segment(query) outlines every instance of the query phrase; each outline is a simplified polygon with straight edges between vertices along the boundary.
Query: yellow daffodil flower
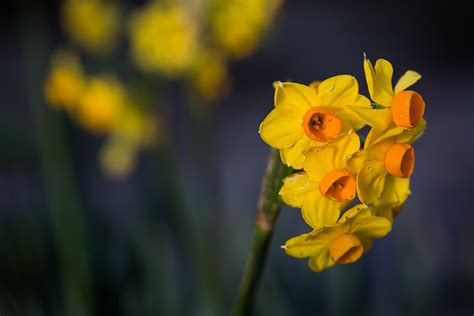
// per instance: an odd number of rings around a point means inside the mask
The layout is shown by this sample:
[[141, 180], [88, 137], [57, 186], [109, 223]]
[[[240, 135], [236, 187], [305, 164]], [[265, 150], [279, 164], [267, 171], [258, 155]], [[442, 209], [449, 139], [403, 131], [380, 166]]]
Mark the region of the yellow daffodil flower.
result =
[[302, 214], [304, 219], [311, 227], [316, 228], [328, 224], [335, 223], [339, 217], [341, 208], [356, 197], [356, 180], [354, 175], [347, 168], [348, 158], [360, 149], [360, 140], [356, 133], [351, 131], [326, 146], [312, 148], [306, 152], [307, 159], [304, 164], [304, 172], [298, 172], [284, 179], [280, 194], [284, 202], [293, 207], [301, 208]]
[[320, 272], [337, 264], [349, 264], [355, 262], [361, 258], [361, 256], [371, 248], [373, 240], [384, 237], [391, 229], [391, 222], [385, 218], [373, 216], [368, 208], [363, 205], [357, 205], [346, 212], [343, 216], [337, 223], [330, 225], [326, 225], [317, 229], [312, 232], [295, 237], [287, 241], [283, 247], [288, 255], [297, 258], [305, 258], [309, 257], [309, 266], [313, 271]]
[[118, 7], [102, 0], [66, 0], [62, 8], [62, 17], [64, 28], [73, 41], [88, 51], [94, 53], [109, 53], [115, 46], [119, 31], [120, 19], [120, 15]]
[[130, 38], [132, 53], [132, 57], [137, 66], [147, 72], [158, 72], [168, 76], [175, 76], [180, 74], [191, 65], [198, 49], [198, 28], [193, 18], [183, 6], [175, 5], [163, 5], [156, 3], [150, 3], [150, 4], [134, 13], [130, 21]]
[[104, 174], [110, 178], [117, 179], [122, 179], [128, 176], [134, 170], [139, 152], [143, 148], [149, 147], [156, 142], [158, 136], [157, 131], [156, 117], [152, 116], [150, 112], [127, 101], [125, 106], [121, 114], [109, 132], [106, 143], [102, 146], [99, 157], [99, 163]]
[[316, 88], [300, 84], [287, 82], [283, 83], [279, 82], [275, 84], [275, 94], [274, 101], [275, 107], [260, 125], [259, 132], [263, 140], [269, 145], [280, 150], [282, 161], [295, 169], [301, 169], [305, 160], [304, 152], [312, 147], [321, 146], [337, 138], [342, 134], [352, 129], [357, 130], [361, 128], [366, 124], [381, 129], [386, 128], [388, 110], [383, 110], [372, 109], [370, 102], [367, 98], [359, 94], [358, 84], [354, 76], [340, 75], [325, 80], [318, 84]]
[[224, 58], [214, 51], [207, 50], [200, 53], [193, 64], [190, 75], [190, 79], [193, 91], [203, 100], [209, 102], [213, 102], [226, 95], [230, 89], [231, 79]]
[[154, 117], [150, 111], [139, 107], [127, 101], [122, 113], [115, 123], [110, 132], [110, 133], [118, 138], [124, 139], [128, 142], [132, 142], [138, 146], [148, 147], [157, 140], [157, 117]]
[[63, 109], [69, 111], [73, 110], [76, 104], [78, 98], [85, 86], [85, 80], [78, 57], [72, 53], [64, 51], [59, 51], [52, 56], [51, 69], [45, 82], [44, 91], [45, 98], [49, 104], [59, 109]]
[[108, 177], [114, 179], [122, 179], [128, 176], [132, 172], [136, 165], [139, 148], [138, 149], [137, 144], [132, 141], [118, 137], [114, 136], [110, 137], [102, 147], [99, 154], [99, 163], [104, 174]]
[[353, 156], [349, 164], [349, 168], [353, 173], [357, 174], [357, 190], [359, 199], [365, 204], [372, 204], [377, 203], [379, 209], [386, 205], [395, 207], [401, 205], [409, 194], [409, 178], [413, 171], [415, 158], [414, 149], [411, 144], [422, 135], [426, 126], [424, 121], [415, 128], [405, 131], [398, 135], [383, 139], [377, 142], [371, 134], [376, 131], [373, 128], [369, 133], [363, 150]]
[[406, 90], [420, 79], [421, 75], [414, 71], [408, 70], [399, 80], [393, 89], [392, 82], [393, 68], [390, 62], [384, 59], [378, 59], [374, 68], [369, 60], [364, 57], [364, 70], [371, 99], [383, 107], [391, 109], [391, 120], [389, 129], [393, 129], [392, 134], [400, 133], [405, 129], [412, 128], [421, 122], [423, 118], [425, 110], [425, 102], [420, 94], [411, 90]]
[[218, 47], [228, 55], [235, 58], [240, 58], [245, 57], [253, 53], [256, 49], [262, 37], [268, 30], [281, 4], [281, 0], [209, 0], [209, 12], [211, 32], [214, 40]]
[[116, 123], [122, 115], [126, 96], [124, 89], [118, 81], [112, 78], [104, 77], [96, 77], [91, 79], [78, 101], [78, 105], [75, 115], [80, 124], [92, 132], [97, 133], [103, 133], [109, 131]]

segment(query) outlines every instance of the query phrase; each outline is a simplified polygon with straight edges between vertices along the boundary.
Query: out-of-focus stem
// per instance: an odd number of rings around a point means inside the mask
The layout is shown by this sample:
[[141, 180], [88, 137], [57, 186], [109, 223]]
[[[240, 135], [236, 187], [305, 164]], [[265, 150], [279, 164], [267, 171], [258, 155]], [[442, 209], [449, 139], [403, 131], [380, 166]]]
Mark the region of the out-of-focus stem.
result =
[[261, 278], [267, 255], [268, 249], [276, 222], [281, 208], [282, 202], [278, 194], [282, 184], [282, 179], [290, 173], [292, 169], [282, 165], [280, 161], [278, 150], [272, 149], [269, 158], [266, 171], [263, 180], [258, 205], [255, 229], [251, 248], [249, 252], [245, 270], [241, 282], [239, 294], [237, 303], [233, 312], [233, 316], [249, 315], [252, 310], [258, 286]]
[[48, 109], [42, 100], [42, 82], [48, 58], [47, 42], [44, 15], [38, 8], [22, 2], [19, 27], [25, 71], [26, 87], [36, 129], [39, 156], [41, 163], [52, 224], [53, 235], [58, 256], [62, 282], [61, 293], [66, 305], [63, 314], [73, 316], [79, 316], [90, 315], [91, 286], [82, 214], [70, 157], [68, 151], [63, 122], [59, 114], [55, 113]]

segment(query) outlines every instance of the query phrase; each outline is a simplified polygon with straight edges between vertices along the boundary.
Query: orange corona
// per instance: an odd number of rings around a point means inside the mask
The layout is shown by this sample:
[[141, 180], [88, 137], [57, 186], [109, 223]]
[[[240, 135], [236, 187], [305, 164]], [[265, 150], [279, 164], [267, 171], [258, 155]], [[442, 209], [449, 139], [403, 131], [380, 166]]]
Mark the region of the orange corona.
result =
[[310, 139], [321, 142], [326, 142], [337, 137], [341, 133], [342, 125], [341, 121], [336, 114], [329, 110], [323, 108], [317, 107], [313, 107], [307, 111], [303, 119], [302, 127], [303, 127], [305, 133]]
[[415, 126], [422, 120], [425, 110], [425, 103], [422, 97], [419, 93], [412, 91], [408, 90], [406, 91], [402, 91], [396, 94], [392, 102], [392, 118], [395, 124], [400, 127], [410, 128]]
[[358, 260], [363, 254], [364, 248], [361, 242], [358, 237], [353, 234], [344, 234], [339, 236], [331, 242], [329, 249], [331, 257], [336, 263], [341, 264], [345, 264], [352, 263]]
[[393, 144], [389, 149], [385, 157], [385, 166], [387, 171], [394, 176], [402, 178], [410, 177], [413, 171], [415, 158], [414, 153], [414, 148], [409, 144]]
[[351, 200], [355, 197], [356, 187], [356, 182], [354, 176], [346, 169], [338, 169], [330, 172], [323, 178], [320, 184], [319, 190], [322, 195], [330, 199], [340, 202]]

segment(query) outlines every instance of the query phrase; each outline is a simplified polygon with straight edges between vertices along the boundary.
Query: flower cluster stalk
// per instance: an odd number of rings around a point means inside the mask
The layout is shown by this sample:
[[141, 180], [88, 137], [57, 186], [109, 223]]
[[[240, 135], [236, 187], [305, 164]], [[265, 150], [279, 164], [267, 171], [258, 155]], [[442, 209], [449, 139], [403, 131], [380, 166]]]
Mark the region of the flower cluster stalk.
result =
[[279, 191], [282, 185], [282, 179], [291, 173], [292, 169], [285, 166], [281, 163], [278, 149], [272, 149], [268, 161], [266, 171], [264, 175], [258, 205], [255, 228], [251, 249], [250, 249], [244, 273], [241, 282], [239, 293], [238, 300], [233, 313], [234, 316], [247, 315], [251, 313], [259, 283], [261, 278], [267, 255], [269, 246], [274, 229], [282, 204], [282, 202], [279, 196]]

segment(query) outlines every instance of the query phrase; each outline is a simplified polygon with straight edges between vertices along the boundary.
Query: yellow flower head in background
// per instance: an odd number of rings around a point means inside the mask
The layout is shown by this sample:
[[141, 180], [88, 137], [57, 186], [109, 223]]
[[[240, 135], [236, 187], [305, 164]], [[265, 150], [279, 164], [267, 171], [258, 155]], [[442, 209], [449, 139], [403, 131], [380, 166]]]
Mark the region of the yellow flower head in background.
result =
[[231, 79], [224, 58], [214, 51], [206, 50], [197, 57], [192, 67], [190, 78], [193, 89], [203, 100], [210, 102], [215, 101], [224, 96], [230, 90]]
[[303, 217], [307, 224], [314, 228], [318, 228], [324, 225], [335, 223], [339, 217], [341, 208], [356, 197], [356, 181], [355, 177], [347, 167], [348, 160], [360, 147], [359, 137], [354, 132], [350, 131], [339, 139], [325, 146], [312, 148], [306, 153], [307, 159], [304, 164], [304, 172], [298, 172], [284, 179], [284, 183], [280, 191], [280, 195], [285, 203], [291, 206], [301, 208]]
[[245, 57], [253, 53], [258, 46], [262, 37], [268, 30], [281, 4], [281, 0], [210, 0], [209, 10], [211, 31], [215, 42], [225, 53], [232, 57], [239, 58]]
[[148, 110], [143, 109], [130, 102], [128, 97], [128, 100], [120, 116], [111, 130], [111, 134], [113, 134], [120, 138], [125, 139], [130, 142], [137, 144], [137, 146], [148, 147], [156, 141], [157, 133], [157, 118]]
[[397, 128], [396, 131], [401, 132], [405, 129], [414, 127], [421, 122], [425, 111], [425, 102], [420, 94], [411, 90], [406, 90], [420, 79], [421, 75], [414, 71], [408, 70], [398, 81], [393, 89], [392, 85], [393, 67], [390, 62], [384, 59], [378, 59], [374, 68], [369, 60], [364, 57], [364, 70], [371, 99], [375, 102], [384, 107], [391, 109], [392, 124], [391, 128]]
[[366, 252], [370, 249], [373, 241], [375, 239], [384, 237], [391, 229], [391, 222], [385, 218], [373, 216], [368, 208], [363, 205], [357, 205], [346, 212], [342, 218], [336, 223], [331, 225], [327, 225], [317, 229], [312, 232], [295, 237], [287, 241], [283, 247], [288, 255], [297, 258], [305, 258], [309, 257], [309, 266], [313, 271], [320, 272], [337, 264], [349, 264], [357, 261]]
[[352, 129], [357, 130], [367, 124], [373, 127], [386, 128], [386, 118], [389, 111], [372, 109], [370, 102], [367, 98], [359, 94], [358, 84], [354, 76], [340, 75], [325, 80], [317, 85], [317, 88], [295, 83], [276, 83], [275, 88], [275, 94], [274, 101], [275, 107], [261, 124], [259, 130], [261, 138], [269, 145], [280, 150], [282, 161], [295, 169], [301, 169], [306, 158], [303, 153], [311, 147], [322, 146]]
[[66, 0], [62, 8], [62, 20], [65, 30], [72, 40], [86, 50], [92, 53], [107, 53], [115, 47], [119, 31], [120, 19], [120, 15], [118, 7], [104, 0]]
[[115, 125], [121, 117], [125, 105], [126, 95], [123, 86], [115, 79], [111, 77], [92, 77], [79, 99], [75, 117], [80, 124], [91, 132], [101, 134], [110, 131]]
[[135, 143], [116, 137], [110, 137], [102, 147], [99, 154], [99, 163], [102, 171], [108, 178], [115, 179], [122, 179], [128, 176], [132, 172], [136, 165], [138, 153], [138, 149]]
[[63, 109], [69, 111], [73, 110], [76, 104], [78, 98], [85, 86], [85, 78], [78, 58], [74, 53], [63, 51], [58, 51], [52, 56], [51, 65], [51, 69], [45, 82], [44, 89], [44, 94], [46, 99], [49, 104], [59, 109]]
[[190, 66], [194, 59], [198, 46], [198, 27], [193, 18], [186, 10], [185, 6], [173, 5], [162, 5], [155, 3], [150, 4], [134, 13], [130, 21], [130, 40], [133, 60], [143, 71], [150, 72], [158, 72], [168, 76], [174, 76], [180, 74]]

